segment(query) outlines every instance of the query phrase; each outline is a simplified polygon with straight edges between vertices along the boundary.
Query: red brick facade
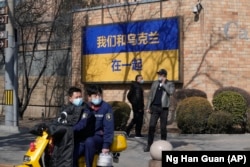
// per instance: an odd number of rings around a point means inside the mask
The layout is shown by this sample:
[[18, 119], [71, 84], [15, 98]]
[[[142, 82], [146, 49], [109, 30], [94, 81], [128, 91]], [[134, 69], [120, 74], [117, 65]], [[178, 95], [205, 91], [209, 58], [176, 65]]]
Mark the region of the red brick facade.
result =
[[[199, 89], [206, 92], [209, 101], [211, 101], [214, 93], [218, 88], [229, 86], [239, 87], [250, 93], [250, 87], [248, 83], [250, 79], [250, 64], [248, 61], [250, 53], [250, 4], [248, 0], [226, 0], [220, 1], [204, 0], [200, 1], [204, 9], [200, 12], [198, 21], [194, 21], [194, 16], [193, 9], [198, 0], [167, 0], [165, 1], [154, 1], [150, 2], [146, 1], [132, 2], [128, 5], [122, 4], [116, 4], [108, 6], [98, 7], [81, 10], [74, 12], [74, 22], [75, 32], [73, 37], [72, 52], [72, 79], [71, 84], [76, 86], [85, 87], [81, 82], [81, 27], [87, 25], [93, 25], [142, 20], [181, 16], [181, 39], [182, 75], [183, 83], [176, 83], [177, 88], [190, 88]], [[126, 96], [129, 84], [103, 84], [104, 92], [104, 100], [109, 101], [115, 100], [122, 101], [126, 101]], [[45, 87], [43, 81], [40, 82], [31, 99], [31, 105], [44, 105], [47, 98], [37, 96], [44, 92]], [[27, 109], [33, 114], [25, 113], [33, 117], [34, 110], [39, 112], [35, 115], [41, 116], [41, 112], [48, 110], [48, 108], [42, 107], [31, 106]], [[150, 88], [150, 84], [144, 85], [145, 93], [145, 103], [147, 99], [147, 94]], [[57, 107], [51, 107], [50, 109], [57, 111]], [[49, 97], [51, 91], [49, 91], [47, 96]]]
[[[198, 22], [194, 20], [193, 8], [198, 0], [188, 0], [184, 1], [176, 0], [162, 1], [124, 5], [113, 7], [106, 7], [75, 12], [74, 19], [75, 26], [79, 28], [74, 38], [72, 55], [73, 59], [73, 84], [80, 84], [80, 77], [81, 73], [80, 68], [80, 47], [81, 39], [79, 26], [84, 26], [88, 19], [88, 25], [105, 24], [115, 22], [119, 22], [160, 18], [178, 16], [182, 16], [182, 28], [181, 33], [183, 72], [183, 83], [177, 87], [199, 89], [207, 93], [208, 99], [211, 101], [214, 92], [220, 87], [231, 86], [242, 88], [249, 92], [250, 88], [248, 84], [250, 73], [248, 58], [250, 53], [250, 42], [249, 38], [250, 22], [250, 12], [249, 10], [250, 4], [247, 0], [235, 1], [229, 0], [217, 1], [205, 0], [201, 1], [203, 9], [200, 13]], [[106, 85], [104, 88], [104, 95], [106, 100], [124, 100], [126, 92], [127, 85], [120, 85], [110, 86]], [[150, 86], [145, 86], [146, 93]]]

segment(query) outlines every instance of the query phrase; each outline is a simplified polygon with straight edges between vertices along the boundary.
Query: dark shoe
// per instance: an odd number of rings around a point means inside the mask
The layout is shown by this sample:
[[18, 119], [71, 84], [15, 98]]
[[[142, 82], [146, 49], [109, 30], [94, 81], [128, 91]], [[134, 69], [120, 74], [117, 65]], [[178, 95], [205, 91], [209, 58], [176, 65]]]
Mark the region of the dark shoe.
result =
[[127, 137], [130, 137], [130, 133], [131, 132], [127, 131], [126, 132]]
[[144, 138], [144, 136], [142, 135], [136, 135], [135, 138]]
[[150, 150], [150, 146], [146, 146], [144, 149], [144, 152], [149, 152]]

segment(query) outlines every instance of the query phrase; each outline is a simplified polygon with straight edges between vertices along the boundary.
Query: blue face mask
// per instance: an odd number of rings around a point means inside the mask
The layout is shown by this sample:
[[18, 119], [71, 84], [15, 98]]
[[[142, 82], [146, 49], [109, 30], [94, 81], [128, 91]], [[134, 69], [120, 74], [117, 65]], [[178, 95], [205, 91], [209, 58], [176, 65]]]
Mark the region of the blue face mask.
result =
[[91, 101], [94, 105], [98, 105], [102, 102], [102, 98], [100, 97], [101, 98], [96, 98], [91, 100]]
[[72, 103], [76, 106], [81, 106], [83, 103], [83, 99], [81, 98], [78, 98], [74, 99]]

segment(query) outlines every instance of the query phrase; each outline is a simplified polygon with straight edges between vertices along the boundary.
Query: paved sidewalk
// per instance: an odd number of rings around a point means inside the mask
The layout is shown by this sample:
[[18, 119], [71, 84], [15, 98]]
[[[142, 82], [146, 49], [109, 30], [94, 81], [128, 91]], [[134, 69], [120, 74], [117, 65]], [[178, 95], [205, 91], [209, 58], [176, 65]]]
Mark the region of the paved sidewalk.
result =
[[34, 138], [34, 136], [30, 134], [25, 132], [21, 132], [16, 129], [16, 131], [13, 127], [11, 130], [11, 132], [8, 127], [3, 127], [5, 126], [0, 125], [0, 167], [4, 166], [3, 165], [3, 164], [8, 165], [14, 165], [21, 164], [23, 159], [23, 156], [27, 150], [29, 146], [29, 144]]
[[[216, 134], [210, 135], [212, 134], [189, 135], [170, 133], [168, 136], [169, 142], [173, 145], [173, 150], [183, 151], [206, 150], [204, 151], [217, 150], [223, 151], [234, 150], [239, 150], [250, 151], [250, 134], [236, 134], [232, 135], [222, 134]], [[128, 138], [128, 149], [121, 153], [120, 162], [117, 166], [122, 167], [136, 166], [141, 167], [150, 167], [152, 166], [157, 167], [161, 167], [161, 163], [154, 163], [158, 165], [148, 165], [152, 162], [151, 159], [150, 153], [143, 152], [143, 147], [146, 143], [146, 138], [142, 139]], [[159, 135], [156, 136], [156, 140], [159, 139]]]
[[[169, 141], [172, 145], [174, 150], [207, 150], [205, 151], [214, 150], [241, 150], [250, 151], [250, 134], [234, 134], [230, 135], [226, 134], [215, 134], [213, 135], [209, 134], [195, 135], [189, 135], [173, 133], [169, 133], [168, 136]], [[0, 125], [0, 167], [8, 167], [5, 165], [13, 166], [22, 163], [23, 156], [28, 148], [30, 142], [34, 140], [36, 137], [28, 133], [27, 134], [27, 129], [23, 129], [16, 131], [7, 127]], [[121, 153], [120, 160], [118, 164], [114, 163], [114, 167], [126, 167], [133, 166], [144, 167], [148, 167], [151, 160], [150, 152], [143, 152], [143, 148], [146, 143], [146, 137], [142, 139], [128, 138], [128, 149]], [[159, 139], [159, 135], [156, 135], [155, 141]]]

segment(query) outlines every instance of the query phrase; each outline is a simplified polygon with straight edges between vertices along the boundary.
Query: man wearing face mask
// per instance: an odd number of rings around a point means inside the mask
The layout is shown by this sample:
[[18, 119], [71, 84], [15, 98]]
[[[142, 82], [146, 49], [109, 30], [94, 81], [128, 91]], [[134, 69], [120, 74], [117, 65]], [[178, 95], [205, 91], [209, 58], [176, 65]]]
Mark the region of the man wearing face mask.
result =
[[175, 91], [175, 87], [174, 83], [167, 80], [167, 72], [165, 69], [161, 69], [157, 72], [158, 76], [158, 81], [154, 81], [152, 84], [148, 98], [148, 102], [145, 110], [151, 114], [150, 118], [148, 134], [148, 138], [147, 145], [144, 149], [144, 152], [149, 152], [149, 151], [154, 139], [154, 135], [157, 122], [160, 117], [160, 124], [161, 140], [166, 140], [167, 138], [167, 130], [166, 125], [167, 127], [168, 114], [170, 103], [170, 96], [173, 95], [174, 91]]
[[90, 152], [89, 153], [93, 158], [96, 151], [99, 151], [105, 154], [109, 153], [109, 149], [113, 141], [114, 133], [114, 120], [112, 108], [109, 104], [102, 99], [102, 88], [97, 85], [89, 85], [86, 89], [87, 94], [90, 108], [92, 109], [94, 113], [96, 118], [95, 125], [95, 133], [93, 137], [89, 137], [92, 139], [92, 143], [90, 143], [86, 146]]
[[83, 101], [81, 89], [80, 89], [76, 87], [70, 87], [68, 91], [68, 104], [62, 107], [61, 111], [59, 114], [58, 123], [61, 123], [65, 125], [75, 125], [79, 120], [82, 113], [82, 109], [84, 108], [84, 103]]
[[134, 125], [135, 125], [135, 138], [139, 138], [143, 137], [141, 133], [142, 126], [143, 122], [144, 108], [144, 100], [143, 89], [141, 85], [143, 84], [143, 79], [142, 75], [136, 75], [135, 79], [132, 83], [129, 91], [127, 97], [132, 106], [133, 113], [133, 117], [131, 121], [127, 127], [126, 132], [129, 137], [130, 133], [130, 132]]
[[88, 144], [88, 137], [93, 136], [95, 131], [95, 118], [94, 114], [88, 106], [83, 101], [81, 89], [75, 87], [71, 87], [68, 91], [68, 99], [69, 103], [66, 106], [62, 107], [62, 111], [60, 113], [60, 117], [56, 120], [57, 122], [49, 126], [50, 129], [49, 132], [53, 137], [54, 141], [54, 151], [52, 157], [51, 163], [52, 162], [51, 166], [56, 167], [58, 166], [63, 167], [73, 166], [74, 167], [78, 166], [78, 159], [80, 155], [84, 154], [85, 156], [87, 167], [91, 167], [93, 159], [89, 158], [88, 150], [85, 149], [85, 145]]

